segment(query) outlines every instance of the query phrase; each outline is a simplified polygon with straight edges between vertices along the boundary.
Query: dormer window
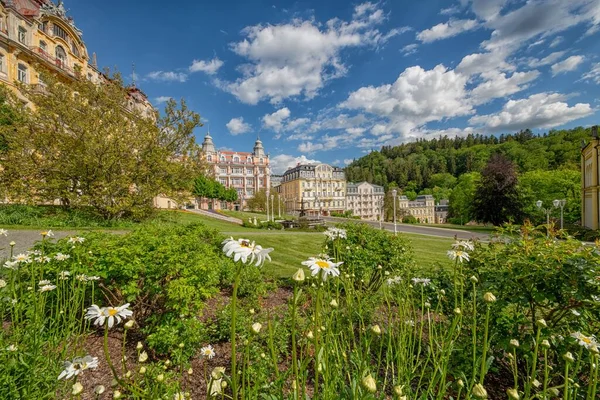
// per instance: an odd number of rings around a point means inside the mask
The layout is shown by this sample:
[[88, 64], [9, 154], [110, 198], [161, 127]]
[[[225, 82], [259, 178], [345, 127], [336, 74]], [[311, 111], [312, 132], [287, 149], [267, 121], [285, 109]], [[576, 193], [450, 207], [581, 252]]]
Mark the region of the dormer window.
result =
[[68, 35], [66, 31], [61, 27], [55, 24], [53, 26], [53, 35], [61, 38], [66, 41], [68, 40]]
[[239, 162], [240, 160], [241, 159], [237, 156], [236, 155], [233, 159], [234, 162]]
[[21, 27], [19, 27], [18, 30], [18, 41], [23, 44], [26, 44], [26, 39], [27, 31], [25, 28]]

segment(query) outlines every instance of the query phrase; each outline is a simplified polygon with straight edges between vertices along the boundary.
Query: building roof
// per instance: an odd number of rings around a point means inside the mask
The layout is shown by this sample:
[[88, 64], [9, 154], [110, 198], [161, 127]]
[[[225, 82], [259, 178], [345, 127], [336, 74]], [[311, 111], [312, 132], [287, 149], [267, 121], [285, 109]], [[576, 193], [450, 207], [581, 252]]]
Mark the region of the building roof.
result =
[[[318, 165], [323, 165], [320, 163], [312, 163], [310, 164], [299, 164], [294, 167], [290, 168], [286, 171], [284, 172], [283, 176], [299, 171], [314, 171], [315, 169]], [[343, 172], [343, 169], [338, 167], [333, 166], [329, 166], [333, 169], [333, 172]]]
[[383, 186], [382, 186], [367, 182], [368, 181], [363, 181], [361, 182], [357, 182], [355, 183], [351, 182], [347, 183], [347, 187], [358, 187], [358, 186], [363, 184], [367, 184], [374, 188], [379, 189], [384, 189]]

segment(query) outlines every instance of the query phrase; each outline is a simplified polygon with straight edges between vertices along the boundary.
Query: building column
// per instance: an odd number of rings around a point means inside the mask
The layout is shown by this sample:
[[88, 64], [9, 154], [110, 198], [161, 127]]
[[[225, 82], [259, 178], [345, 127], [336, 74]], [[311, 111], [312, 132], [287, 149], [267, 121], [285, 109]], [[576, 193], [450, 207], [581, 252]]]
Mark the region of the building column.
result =
[[599, 192], [598, 171], [598, 146], [599, 144], [597, 140], [594, 140], [592, 147], [592, 180], [591, 185], [593, 190], [592, 191], [592, 229], [596, 230], [599, 229], [599, 200], [598, 196]]

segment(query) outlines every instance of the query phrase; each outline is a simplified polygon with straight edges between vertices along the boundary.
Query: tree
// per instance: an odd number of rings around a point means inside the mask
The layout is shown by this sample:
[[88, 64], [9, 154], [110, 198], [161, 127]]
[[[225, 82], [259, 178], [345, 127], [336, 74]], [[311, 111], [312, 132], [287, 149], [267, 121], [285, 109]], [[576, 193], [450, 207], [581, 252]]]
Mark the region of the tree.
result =
[[162, 117], [156, 112], [136, 108], [128, 92], [117, 75], [99, 85], [84, 79], [68, 83], [59, 82], [53, 75], [43, 75], [44, 87], [21, 85], [19, 89], [35, 106], [25, 108], [13, 94], [4, 91], [5, 105], [11, 107], [18, 124], [0, 126], [0, 132], [7, 144], [8, 150], [0, 154], [0, 186], [5, 187], [11, 201], [35, 203], [60, 201], [66, 207], [90, 206], [106, 219], [128, 216], [142, 218], [151, 212], [153, 198], [160, 193], [180, 201], [189, 196], [194, 177], [202, 170], [201, 154], [193, 135], [193, 129], [201, 125], [199, 115], [188, 109], [183, 101], [179, 106], [172, 100], [167, 103]]
[[473, 205], [476, 187], [480, 179], [481, 175], [477, 172], [473, 172], [471, 173], [463, 174], [458, 178], [457, 183], [450, 195], [449, 200], [449, 216], [458, 220], [461, 224], [466, 223], [476, 218], [475, 217]]
[[522, 214], [522, 203], [518, 188], [518, 179], [514, 164], [504, 156], [500, 154], [494, 154], [490, 158], [485, 168], [483, 169], [480, 180], [476, 187], [474, 201], [474, 212], [475, 218], [479, 221], [495, 225], [499, 225], [510, 220], [520, 221]]
[[[254, 196], [247, 200], [247, 204], [248, 208], [252, 211], [257, 211], [266, 212], [267, 198], [265, 189], [261, 189], [255, 193]], [[269, 196], [273, 195], [273, 200], [274, 204], [271, 206], [271, 199], [270, 196], [268, 202], [269, 204], [269, 214], [271, 211], [271, 207], [273, 207], [274, 212], [278, 212], [278, 204], [279, 194], [273, 189], [271, 189]], [[281, 206], [284, 207], [284, 202], [281, 202]]]

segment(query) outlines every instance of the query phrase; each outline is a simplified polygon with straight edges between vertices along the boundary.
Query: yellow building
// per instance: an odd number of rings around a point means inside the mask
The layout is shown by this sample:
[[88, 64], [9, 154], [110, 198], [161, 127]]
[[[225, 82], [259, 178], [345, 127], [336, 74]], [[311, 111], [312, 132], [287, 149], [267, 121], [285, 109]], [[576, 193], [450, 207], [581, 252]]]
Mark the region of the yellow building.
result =
[[599, 171], [600, 155], [599, 151], [600, 143], [600, 139], [598, 135], [598, 125], [592, 128], [592, 140], [585, 145], [582, 149], [581, 165], [582, 187], [582, 223], [584, 226], [595, 230], [600, 229], [600, 169]]
[[[95, 54], [91, 59], [82, 37], [82, 32], [75, 25], [73, 19], [67, 16], [62, 2], [56, 4], [49, 0], [0, 0], [0, 82], [14, 90], [24, 103], [28, 105], [28, 100], [21, 95], [15, 86], [15, 82], [38, 86], [42, 91], [44, 83], [40, 76], [42, 70], [53, 73], [60, 79], [66, 81], [85, 78], [97, 83], [104, 82], [108, 79], [97, 69]], [[129, 91], [129, 107], [139, 109], [151, 118], [154, 110], [145, 94], [133, 86]]]
[[288, 213], [299, 212], [308, 216], [329, 215], [333, 212], [344, 213], [346, 206], [346, 181], [343, 169], [325, 164], [303, 164], [287, 170], [283, 175], [281, 183], [277, 189], [285, 204], [285, 208]]

